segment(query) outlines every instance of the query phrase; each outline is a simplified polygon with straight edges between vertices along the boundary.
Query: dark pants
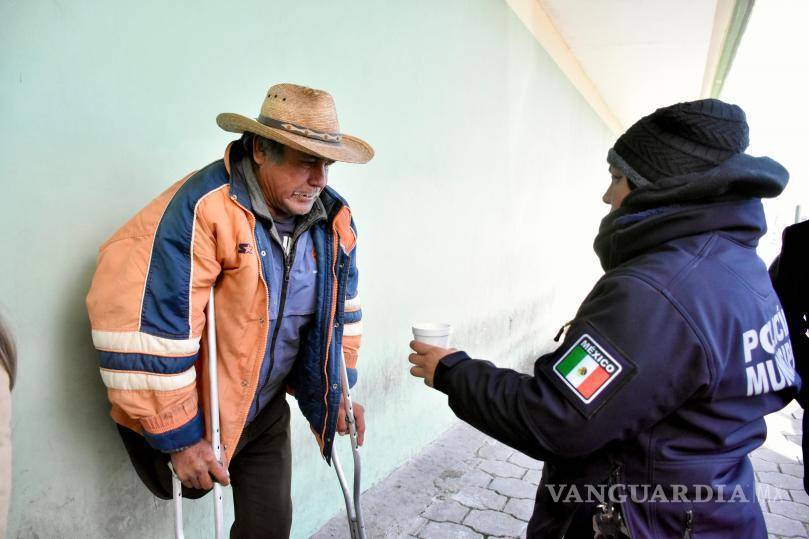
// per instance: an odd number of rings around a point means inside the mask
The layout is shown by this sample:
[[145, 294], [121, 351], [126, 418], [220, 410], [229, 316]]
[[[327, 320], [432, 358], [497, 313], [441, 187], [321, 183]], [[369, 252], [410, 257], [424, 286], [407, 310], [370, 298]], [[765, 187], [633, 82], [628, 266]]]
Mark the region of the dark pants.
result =
[[[235, 520], [229, 535], [234, 539], [269, 538], [289, 538], [292, 516], [291, 487], [291, 449], [289, 423], [290, 411], [282, 390], [244, 430], [229, 466], [230, 479], [233, 490]], [[170, 455], [155, 450], [148, 445], [142, 436], [119, 425], [119, 431], [138, 475], [151, 492], [161, 498], [169, 500], [172, 496], [171, 473], [167, 465], [170, 460]], [[196, 499], [206, 495], [206, 491], [183, 487], [183, 498]]]
[[245, 429], [229, 466], [230, 479], [233, 490], [235, 520], [230, 532], [231, 539], [274, 538], [289, 538], [292, 518], [291, 479], [290, 412], [283, 389]]

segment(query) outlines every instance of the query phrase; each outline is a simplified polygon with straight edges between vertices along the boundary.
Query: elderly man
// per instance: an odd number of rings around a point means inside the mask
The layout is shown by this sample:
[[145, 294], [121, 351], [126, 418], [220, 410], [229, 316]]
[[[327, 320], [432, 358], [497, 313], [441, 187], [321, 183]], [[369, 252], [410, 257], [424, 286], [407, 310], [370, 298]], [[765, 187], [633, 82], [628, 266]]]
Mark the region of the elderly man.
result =
[[772, 159], [747, 155], [748, 129], [744, 112], [737, 106], [710, 99], [663, 107], [631, 126], [608, 153], [610, 184], [602, 200], [613, 208], [602, 222], [594, 247], [605, 271], [566, 328], [563, 345], [535, 361], [533, 377], [452, 351], [413, 342], [412, 373], [448, 395], [451, 408], [460, 418], [516, 449], [545, 462], [528, 537], [654, 537], [767, 538], [765, 523], [756, 497], [755, 480], [748, 454], [767, 437], [764, 416], [780, 409], [795, 397], [800, 385], [784, 313], [755, 247], [766, 228], [761, 198], [777, 196], [787, 183], [788, 172]]
[[[233, 486], [235, 518], [230, 537], [288, 537], [291, 525], [289, 409], [284, 394], [289, 389], [310, 424], [324, 458], [329, 462], [335, 432], [347, 432], [339, 372], [342, 353], [353, 385], [361, 331], [356, 260], [356, 232], [348, 203], [327, 185], [329, 167], [334, 161], [365, 163], [373, 157], [373, 149], [362, 140], [340, 132], [332, 97], [326, 92], [289, 84], [270, 87], [256, 120], [229, 112], [216, 117], [220, 128], [244, 135], [228, 146], [223, 157], [175, 183], [131, 219], [101, 247], [97, 270], [87, 299], [94, 344], [100, 352], [101, 373], [112, 405], [112, 413], [141, 478], [157, 496], [170, 497], [169, 461], [186, 488], [183, 495], [196, 498], [212, 487], [212, 479]], [[221, 432], [225, 463], [217, 463], [211, 447], [207, 396], [205, 314], [210, 288], [215, 285]], [[363, 408], [354, 404], [360, 442], [364, 433]]]

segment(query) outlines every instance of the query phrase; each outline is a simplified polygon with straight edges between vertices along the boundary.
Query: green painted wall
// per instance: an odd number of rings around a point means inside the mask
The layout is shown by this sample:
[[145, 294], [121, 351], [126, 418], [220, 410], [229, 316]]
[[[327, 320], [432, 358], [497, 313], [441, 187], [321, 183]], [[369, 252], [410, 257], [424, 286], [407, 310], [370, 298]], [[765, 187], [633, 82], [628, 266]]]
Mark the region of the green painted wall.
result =
[[[110, 419], [92, 348], [84, 303], [99, 245], [134, 212], [184, 173], [218, 158], [230, 136], [217, 128], [213, 118], [221, 111], [256, 114], [266, 87], [287, 80], [329, 90], [335, 96], [343, 129], [371, 141], [378, 155], [368, 166], [335, 165], [330, 182], [351, 201], [360, 231], [359, 257], [366, 329], [356, 398], [367, 406], [369, 431], [364, 451], [366, 487], [384, 477], [453, 423], [444, 398], [408, 376], [409, 323], [422, 320], [449, 321], [456, 327], [455, 344], [504, 365], [523, 366], [547, 346], [559, 326], [570, 318], [599, 270], [590, 247], [599, 219], [606, 211], [599, 198], [607, 182], [605, 155], [613, 137], [502, 0], [238, 2], [160, 2], [0, 0], [0, 182], [0, 308], [11, 317], [20, 343], [20, 379], [14, 395], [14, 480], [9, 537], [170, 537], [171, 504], [154, 500], [135, 478]], [[334, 472], [319, 460], [313, 439], [297, 412], [293, 418], [295, 537], [311, 534], [343, 505]], [[210, 501], [186, 502], [187, 537], [210, 537]]]

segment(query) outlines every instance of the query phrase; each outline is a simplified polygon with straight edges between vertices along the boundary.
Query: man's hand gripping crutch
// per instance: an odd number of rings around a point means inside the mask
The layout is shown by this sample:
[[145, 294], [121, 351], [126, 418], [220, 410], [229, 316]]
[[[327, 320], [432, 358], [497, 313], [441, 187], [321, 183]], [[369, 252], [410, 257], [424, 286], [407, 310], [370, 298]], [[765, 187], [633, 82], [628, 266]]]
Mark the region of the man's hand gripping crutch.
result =
[[212, 286], [207, 311], [208, 370], [210, 390], [210, 403], [212, 439], [210, 444], [204, 439], [192, 446], [171, 455], [173, 497], [175, 506], [175, 538], [183, 539], [182, 494], [182, 484], [199, 489], [208, 490], [213, 486], [215, 534], [216, 539], [224, 539], [223, 506], [222, 485], [229, 485], [228, 472], [222, 464], [217, 369], [217, 349], [214, 294], [214, 290]]
[[351, 443], [354, 466], [353, 492], [349, 489], [336, 449], [336, 444], [332, 444], [332, 461], [342, 489], [346, 506], [349, 528], [352, 539], [366, 539], [365, 525], [361, 507], [361, 458], [359, 452], [359, 447], [362, 443], [365, 428], [364, 423], [364, 412], [360, 404], [352, 404], [345, 361], [341, 354], [340, 376], [343, 393], [341, 404], [341, 414], [338, 420], [337, 431], [342, 434], [348, 431]]

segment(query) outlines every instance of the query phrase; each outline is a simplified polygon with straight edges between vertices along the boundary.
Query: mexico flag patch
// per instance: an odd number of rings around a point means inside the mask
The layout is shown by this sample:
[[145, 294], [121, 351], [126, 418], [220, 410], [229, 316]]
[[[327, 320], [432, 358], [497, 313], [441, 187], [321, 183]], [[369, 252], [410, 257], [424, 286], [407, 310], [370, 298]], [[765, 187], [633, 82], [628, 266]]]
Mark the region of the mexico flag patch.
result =
[[583, 403], [589, 404], [611, 384], [618, 378], [622, 370], [621, 364], [616, 360], [588, 334], [583, 334], [553, 366], [552, 371]]

